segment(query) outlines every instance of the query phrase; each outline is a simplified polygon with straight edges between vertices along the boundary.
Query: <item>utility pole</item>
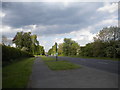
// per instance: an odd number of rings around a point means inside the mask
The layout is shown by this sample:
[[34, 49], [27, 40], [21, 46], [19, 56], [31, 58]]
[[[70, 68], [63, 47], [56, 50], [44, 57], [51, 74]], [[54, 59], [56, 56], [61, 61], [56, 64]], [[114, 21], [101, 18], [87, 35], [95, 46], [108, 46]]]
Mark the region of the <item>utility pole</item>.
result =
[[56, 51], [56, 62], [58, 57], [57, 48], [57, 43], [55, 41]]
[[116, 30], [114, 30], [114, 45], [113, 43], [114, 47], [114, 58], [116, 58], [116, 44], [115, 39], [116, 41]]

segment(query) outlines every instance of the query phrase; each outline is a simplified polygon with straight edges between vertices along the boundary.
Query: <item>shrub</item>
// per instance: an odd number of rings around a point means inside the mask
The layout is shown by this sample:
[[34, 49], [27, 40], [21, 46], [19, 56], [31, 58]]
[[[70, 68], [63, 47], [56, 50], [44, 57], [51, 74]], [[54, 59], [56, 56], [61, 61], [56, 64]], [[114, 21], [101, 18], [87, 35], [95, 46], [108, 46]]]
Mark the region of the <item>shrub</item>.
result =
[[5, 62], [11, 62], [13, 60], [24, 57], [32, 57], [33, 55], [27, 52], [23, 51], [21, 51], [21, 50], [16, 48], [3, 45], [2, 46], [2, 60], [3, 64]]

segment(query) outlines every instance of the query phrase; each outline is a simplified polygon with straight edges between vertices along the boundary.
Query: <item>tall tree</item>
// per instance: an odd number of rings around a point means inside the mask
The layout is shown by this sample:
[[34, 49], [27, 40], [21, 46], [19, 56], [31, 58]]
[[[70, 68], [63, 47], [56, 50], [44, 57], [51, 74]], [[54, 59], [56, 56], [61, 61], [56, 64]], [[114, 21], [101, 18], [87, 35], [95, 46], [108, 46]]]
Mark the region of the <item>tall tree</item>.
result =
[[23, 32], [17, 32], [17, 33], [14, 38], [13, 41], [14, 44], [15, 42], [17, 48], [18, 47], [20, 50], [23, 46], [23, 42], [22, 44], [23, 40], [22, 37], [23, 39], [22, 35], [23, 37]]
[[79, 48], [80, 47], [78, 43], [74, 41], [70, 38], [64, 38], [63, 49], [63, 54], [66, 56], [73, 55], [77, 55]]
[[17, 32], [17, 33], [14, 38], [13, 41], [13, 43], [15, 43], [17, 48], [24, 50], [26, 50], [31, 53], [34, 54], [38, 51], [36, 50], [40, 50], [37, 48], [39, 47], [39, 43], [37, 39], [37, 36], [35, 35], [31, 35], [31, 32], [24, 32], [26, 33], [22, 32]]
[[116, 40], [120, 40], [120, 28], [118, 27], [110, 27], [108, 28], [106, 27], [101, 30], [100, 31], [96, 36], [95, 38], [94, 36], [94, 41], [98, 40], [97, 41], [99, 40], [104, 42], [114, 40], [115, 41]]
[[58, 55], [63, 55], [63, 43], [60, 43], [58, 46]]
[[94, 42], [92, 43], [86, 44], [86, 46], [82, 47], [81, 50], [80, 54], [86, 56], [102, 57], [113, 57], [115, 58], [120, 56], [119, 52], [120, 54], [120, 28], [118, 27], [111, 27], [107, 28], [108, 27], [104, 28], [101, 30], [100, 31], [96, 36], [95, 38], [94, 36]]
[[35, 35], [31, 35], [32, 45], [31, 44], [32, 53], [35, 54], [35, 51], [37, 47], [39, 44], [39, 42], [37, 40], [37, 36]]

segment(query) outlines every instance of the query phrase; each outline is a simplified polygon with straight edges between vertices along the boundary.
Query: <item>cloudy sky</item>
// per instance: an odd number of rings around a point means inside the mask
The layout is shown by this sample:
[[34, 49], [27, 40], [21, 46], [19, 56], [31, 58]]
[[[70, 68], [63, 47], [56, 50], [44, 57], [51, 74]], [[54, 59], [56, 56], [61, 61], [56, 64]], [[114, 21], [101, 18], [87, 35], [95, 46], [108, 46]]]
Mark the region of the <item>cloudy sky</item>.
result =
[[33, 33], [31, 34], [36, 34], [40, 43], [40, 45], [43, 45], [44, 46], [46, 51], [48, 51], [52, 46], [55, 42], [60, 43], [62, 43], [64, 38], [71, 38], [77, 42], [82, 46], [83, 46], [88, 43], [93, 41], [93, 38], [103, 27], [116, 26], [118, 25], [118, 5], [117, 3], [105, 2], [3, 2], [2, 5], [2, 11], [0, 11], [0, 16], [2, 19], [2, 33], [0, 30], [0, 33], [10, 39], [14, 39], [13, 38], [16, 34], [16, 32], [24, 31], [25, 32], [31, 31]]

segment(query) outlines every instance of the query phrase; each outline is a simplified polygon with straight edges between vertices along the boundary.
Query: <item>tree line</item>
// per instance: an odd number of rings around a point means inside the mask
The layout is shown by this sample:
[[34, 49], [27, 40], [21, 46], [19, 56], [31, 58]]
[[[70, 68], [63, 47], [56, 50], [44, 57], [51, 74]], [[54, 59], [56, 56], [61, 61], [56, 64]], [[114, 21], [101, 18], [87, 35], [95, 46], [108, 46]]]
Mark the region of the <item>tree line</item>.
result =
[[31, 32], [17, 32], [17, 33], [12, 41], [13, 41], [14, 44], [15, 42], [16, 47], [22, 50], [22, 51], [26, 51], [34, 55], [44, 55], [45, 53], [44, 47], [40, 45], [39, 46], [39, 41], [37, 39], [37, 35], [31, 35]]
[[[18, 60], [18, 58], [29, 57], [33, 57], [33, 55], [44, 55], [45, 53], [44, 47], [40, 45], [39, 46], [39, 41], [37, 40], [37, 36], [35, 35], [31, 35], [31, 32], [17, 32], [17, 33], [12, 41], [11, 41], [4, 36], [2, 36], [2, 44], [0, 44], [0, 47], [2, 47], [2, 60], [3, 66], [4, 66], [14, 61], [14, 60]], [[16, 46], [17, 47], [12, 47], [10, 46], [11, 42], [15, 44]]]
[[32, 36], [31, 32], [25, 32], [21, 31], [23, 32], [17, 32], [14, 38], [13, 39], [13, 40], [8, 39], [6, 36], [2, 35], [2, 44], [3, 46], [7, 46], [11, 47], [12, 44], [15, 44], [15, 48], [20, 49], [22, 51], [24, 51], [34, 55], [44, 55], [45, 53], [44, 47], [40, 45], [39, 46], [39, 41], [37, 39], [37, 35], [33, 34]]
[[[97, 57], [107, 57], [116, 58], [120, 58], [120, 28], [118, 27], [114, 27], [110, 26], [112, 27], [106, 27], [101, 30], [100, 31], [94, 38], [94, 41], [85, 45], [86, 46], [81, 46], [76, 42], [70, 38], [64, 38], [64, 42], [58, 45], [58, 55], [67, 56], [82, 56]], [[56, 53], [55, 50], [55, 45], [53, 45], [51, 49], [48, 52], [49, 55], [54, 55]]]

